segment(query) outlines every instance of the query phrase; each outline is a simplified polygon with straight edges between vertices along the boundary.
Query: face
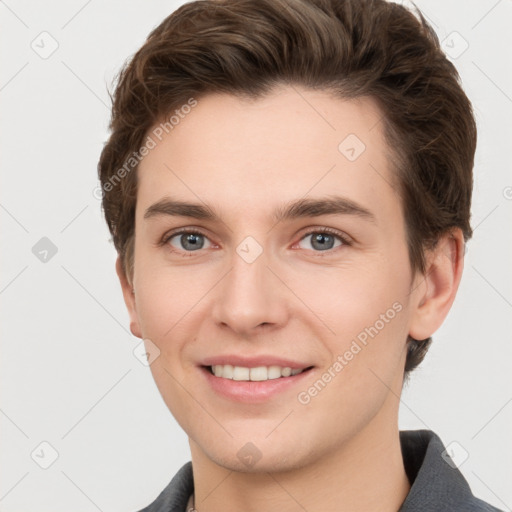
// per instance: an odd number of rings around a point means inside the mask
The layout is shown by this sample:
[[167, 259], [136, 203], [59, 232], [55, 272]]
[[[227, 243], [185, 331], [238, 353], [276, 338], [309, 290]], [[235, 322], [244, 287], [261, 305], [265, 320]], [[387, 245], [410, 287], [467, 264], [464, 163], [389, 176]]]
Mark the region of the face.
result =
[[[396, 422], [405, 358], [405, 342], [413, 327], [416, 298], [407, 250], [404, 219], [382, 131], [381, 113], [372, 99], [342, 101], [323, 92], [283, 87], [254, 102], [227, 95], [212, 95], [199, 99], [197, 105], [152, 149], [139, 165], [132, 299], [124, 285], [134, 334], [145, 339], [154, 378], [168, 408], [189, 437], [193, 454], [226, 468], [243, 471], [275, 471], [300, 467], [325, 459], [348, 446], [363, 432], [376, 436]], [[212, 365], [220, 365], [217, 377], [209, 372]], [[288, 376], [287, 368], [304, 371]]]

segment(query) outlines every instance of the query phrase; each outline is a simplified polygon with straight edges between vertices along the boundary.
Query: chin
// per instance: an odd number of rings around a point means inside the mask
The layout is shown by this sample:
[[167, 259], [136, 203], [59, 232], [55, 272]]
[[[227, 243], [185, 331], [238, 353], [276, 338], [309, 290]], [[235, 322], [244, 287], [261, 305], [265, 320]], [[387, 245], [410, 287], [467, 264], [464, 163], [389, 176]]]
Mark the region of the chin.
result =
[[218, 465], [228, 470], [241, 473], [261, 474], [268, 473], [274, 473], [287, 472], [301, 467], [299, 461], [288, 459], [279, 454], [274, 457], [263, 457], [258, 461], [253, 464], [248, 464], [240, 461], [238, 457], [212, 457], [212, 461]]
[[291, 471], [307, 465], [311, 462], [314, 454], [299, 453], [296, 448], [299, 443], [290, 441], [286, 447], [280, 442], [271, 443], [268, 439], [265, 447], [262, 439], [261, 445], [257, 440], [253, 443], [245, 440], [241, 442], [232, 439], [229, 443], [219, 444], [213, 450], [211, 444], [206, 443], [203, 452], [213, 463], [228, 470], [243, 473], [275, 473]]

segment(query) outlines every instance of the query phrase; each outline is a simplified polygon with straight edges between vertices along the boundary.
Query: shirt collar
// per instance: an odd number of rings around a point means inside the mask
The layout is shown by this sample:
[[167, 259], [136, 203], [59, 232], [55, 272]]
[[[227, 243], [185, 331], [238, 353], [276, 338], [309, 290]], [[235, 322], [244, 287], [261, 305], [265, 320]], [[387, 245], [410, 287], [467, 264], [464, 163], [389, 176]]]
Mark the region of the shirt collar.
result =
[[[441, 440], [432, 430], [404, 430], [399, 433], [405, 470], [412, 486], [398, 512], [413, 512], [431, 510], [450, 512], [460, 512], [460, 510], [475, 510], [500, 511], [495, 508], [474, 497], [467, 482], [450, 457]], [[187, 501], [194, 490], [192, 464], [190, 460], [179, 470], [165, 489], [152, 504], [140, 512], [186, 512]]]
[[474, 497], [467, 482], [446, 449], [438, 435], [430, 430], [402, 430], [400, 434], [400, 440], [405, 470], [411, 484], [411, 489], [398, 512], [411, 512], [421, 510], [435, 510], [452, 511], [469, 510], [467, 507], [480, 501]]

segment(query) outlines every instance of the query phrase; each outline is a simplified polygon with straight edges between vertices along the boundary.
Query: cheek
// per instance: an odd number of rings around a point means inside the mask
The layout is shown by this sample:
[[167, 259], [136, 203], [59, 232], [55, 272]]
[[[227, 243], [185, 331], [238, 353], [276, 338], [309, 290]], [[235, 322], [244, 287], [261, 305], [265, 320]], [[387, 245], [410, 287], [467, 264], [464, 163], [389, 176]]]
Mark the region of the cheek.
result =
[[148, 264], [141, 264], [141, 271], [138, 276], [139, 280], [137, 288], [137, 309], [143, 335], [161, 341], [174, 337], [187, 321], [189, 313], [193, 314], [205, 295], [215, 282], [214, 275], [211, 279], [198, 267], [194, 268], [177, 267], [173, 268]]
[[149, 366], [155, 383], [164, 402], [172, 415], [184, 431], [188, 433], [197, 427], [197, 417], [201, 418], [204, 412], [201, 400], [191, 400], [191, 396], [195, 396], [194, 387], [185, 381], [185, 377], [180, 366], [171, 364], [165, 354], [160, 354], [162, 355]]
[[[316, 318], [325, 324], [324, 334], [344, 340], [354, 337], [377, 322], [377, 328], [381, 331], [385, 321], [386, 330], [389, 323], [397, 323], [398, 318], [405, 314], [398, 315], [399, 310], [403, 311], [405, 302], [408, 298], [408, 284], [403, 274], [393, 265], [386, 265], [385, 260], [372, 257], [359, 262], [346, 262], [339, 266], [325, 267], [311, 265], [307, 268], [303, 267], [294, 272], [283, 273], [290, 288], [303, 300], [304, 304], [316, 314]], [[299, 314], [297, 307], [295, 311]]]
[[[407, 333], [404, 319], [406, 315], [405, 309], [395, 302], [395, 309], [391, 308], [383, 309], [387, 322], [368, 313], [360, 313], [355, 326], [344, 328], [347, 324], [354, 322], [349, 313], [340, 315], [336, 326], [337, 336], [332, 338], [328, 348], [332, 355], [321, 372], [304, 385], [301, 396], [296, 398], [307, 415], [320, 423], [327, 439], [339, 437], [341, 432], [348, 437], [363, 429], [380, 410], [386, 402], [396, 402], [400, 393], [405, 357], [405, 341]], [[350, 336], [349, 330], [357, 334]]]
[[[388, 392], [397, 375], [403, 374], [402, 360], [408, 329], [408, 283], [393, 266], [377, 265], [369, 263], [358, 271], [354, 268], [347, 269], [335, 268], [319, 272], [310, 281], [314, 286], [304, 286], [299, 280], [295, 281], [297, 295], [307, 297], [306, 303], [322, 323], [311, 317], [318, 325], [315, 329], [327, 356], [325, 369], [331, 371], [325, 378], [333, 380], [332, 389], [339, 387], [340, 391], [352, 390], [341, 399], [347, 401], [346, 407], [358, 407], [358, 397], [365, 396], [369, 401]], [[367, 269], [379, 269], [373, 273]]]

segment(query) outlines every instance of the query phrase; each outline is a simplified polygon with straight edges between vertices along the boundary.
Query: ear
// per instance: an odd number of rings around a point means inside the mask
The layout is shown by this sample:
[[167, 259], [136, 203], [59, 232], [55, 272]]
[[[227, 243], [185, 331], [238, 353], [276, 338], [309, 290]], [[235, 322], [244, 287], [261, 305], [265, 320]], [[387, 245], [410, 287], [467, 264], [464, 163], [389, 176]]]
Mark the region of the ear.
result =
[[130, 317], [130, 330], [133, 335], [139, 338], [143, 338], [140, 327], [136, 307], [135, 296], [134, 291], [127, 278], [125, 273], [122, 268], [121, 262], [121, 258], [118, 256], [116, 260], [116, 272], [119, 278], [125, 303]]
[[409, 335], [416, 340], [428, 339], [442, 324], [452, 305], [456, 295], [462, 275], [464, 262], [464, 238], [461, 230], [457, 228], [441, 237], [434, 249], [428, 251], [426, 255], [426, 269], [424, 275], [418, 274], [413, 287], [413, 303], [415, 310], [413, 314], [409, 331]]

